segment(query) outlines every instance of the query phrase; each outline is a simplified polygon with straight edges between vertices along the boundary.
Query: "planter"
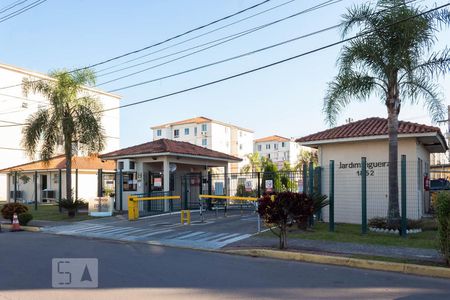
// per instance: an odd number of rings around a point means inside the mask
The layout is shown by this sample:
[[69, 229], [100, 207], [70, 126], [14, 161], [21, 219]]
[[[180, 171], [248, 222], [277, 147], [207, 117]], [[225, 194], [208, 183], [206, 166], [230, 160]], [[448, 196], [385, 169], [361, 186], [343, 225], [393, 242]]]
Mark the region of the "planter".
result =
[[[387, 229], [383, 228], [369, 227], [369, 231], [373, 232], [382, 233], [394, 234], [398, 235], [399, 234], [399, 230]], [[414, 229], [407, 229], [406, 233], [409, 234], [413, 234], [422, 232], [422, 229], [418, 228]]]

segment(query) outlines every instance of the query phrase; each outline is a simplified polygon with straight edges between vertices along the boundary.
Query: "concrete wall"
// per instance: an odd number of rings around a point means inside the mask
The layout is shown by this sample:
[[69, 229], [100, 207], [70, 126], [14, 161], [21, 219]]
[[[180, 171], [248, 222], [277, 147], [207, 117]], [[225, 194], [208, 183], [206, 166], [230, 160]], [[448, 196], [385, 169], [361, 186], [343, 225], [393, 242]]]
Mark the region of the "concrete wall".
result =
[[[333, 159], [335, 163], [335, 222], [361, 223], [361, 184], [360, 167], [354, 164], [360, 163], [362, 155], [366, 157], [368, 174], [367, 179], [367, 202], [368, 218], [379, 216], [386, 216], [388, 207], [388, 140], [373, 140], [369, 141], [339, 143], [323, 145], [319, 147], [319, 163], [322, 167], [322, 194], [329, 195], [329, 161]], [[415, 138], [399, 139], [399, 165], [402, 153], [407, 156], [407, 218], [418, 219], [423, 215], [424, 197], [426, 196], [419, 191], [423, 188], [422, 184], [423, 178], [418, 173], [417, 166], [419, 157], [425, 162], [429, 162], [429, 153], [422, 146], [417, 143]], [[328, 221], [328, 207], [324, 211], [324, 219]], [[400, 191], [400, 179], [399, 181], [399, 193]]]

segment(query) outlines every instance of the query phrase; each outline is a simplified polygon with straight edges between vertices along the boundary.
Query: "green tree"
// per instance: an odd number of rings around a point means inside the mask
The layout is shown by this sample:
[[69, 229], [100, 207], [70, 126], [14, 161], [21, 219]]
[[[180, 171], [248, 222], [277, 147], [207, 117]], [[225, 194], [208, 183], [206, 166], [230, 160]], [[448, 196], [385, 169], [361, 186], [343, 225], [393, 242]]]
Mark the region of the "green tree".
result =
[[83, 89], [83, 85], [92, 85], [96, 82], [94, 74], [89, 68], [74, 72], [54, 71], [49, 74], [52, 79], [31, 80], [23, 79], [23, 90], [25, 94], [32, 92], [41, 94], [50, 101], [48, 107], [39, 110], [27, 119], [27, 124], [23, 129], [22, 143], [28, 155], [33, 158], [40, 151], [40, 159], [47, 163], [57, 152], [58, 144], [62, 144], [64, 148], [64, 153], [66, 160], [66, 196], [68, 201], [72, 203], [72, 182], [71, 178], [72, 160], [74, 152], [74, 145], [77, 149], [87, 152], [89, 156], [96, 154], [104, 149], [105, 141], [104, 131], [101, 124], [101, 106], [98, 101]]
[[255, 172], [260, 172], [261, 170], [261, 158], [258, 152], [254, 152], [256, 153], [251, 153], [246, 155], [249, 161], [249, 163], [245, 165], [242, 169], [242, 170], [244, 173]]
[[295, 170], [302, 171], [303, 169], [303, 165], [309, 165], [310, 162], [313, 162], [313, 165], [316, 166], [318, 165], [318, 158], [317, 151], [313, 151], [301, 150], [301, 151], [298, 156], [296, 165], [294, 167]]
[[272, 180], [273, 187], [273, 191], [281, 191], [282, 189], [282, 185], [281, 181], [280, 174], [278, 171], [277, 165], [274, 163], [269, 159], [268, 159], [264, 161], [264, 166], [262, 178], [262, 188], [265, 192], [266, 190], [266, 180]]
[[450, 66], [450, 48], [437, 52], [432, 52], [432, 48], [437, 40], [436, 35], [439, 29], [450, 24], [450, 13], [446, 8], [423, 14], [423, 10], [408, 4], [403, 0], [378, 0], [376, 4], [363, 4], [350, 8], [344, 16], [341, 24], [342, 34], [344, 38], [348, 37], [352, 31], [359, 30], [360, 36], [348, 42], [343, 46], [338, 63], [339, 70], [337, 75], [329, 85], [324, 101], [324, 110], [327, 122], [331, 125], [335, 125], [339, 112], [353, 100], [360, 102], [367, 101], [371, 95], [377, 96], [387, 109], [388, 120], [389, 152], [389, 197], [388, 218], [391, 222], [399, 219], [398, 182], [398, 117], [402, 105], [408, 103], [415, 104], [422, 100], [434, 121], [444, 118], [444, 108], [439, 92], [439, 87], [435, 82], [436, 78], [446, 73]]

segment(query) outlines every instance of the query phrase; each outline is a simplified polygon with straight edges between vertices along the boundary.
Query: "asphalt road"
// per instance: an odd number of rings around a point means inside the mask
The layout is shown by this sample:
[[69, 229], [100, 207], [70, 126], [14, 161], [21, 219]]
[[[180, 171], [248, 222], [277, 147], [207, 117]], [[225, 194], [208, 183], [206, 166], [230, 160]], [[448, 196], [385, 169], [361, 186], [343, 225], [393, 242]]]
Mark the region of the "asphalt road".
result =
[[[189, 250], [147, 245], [140, 243], [129, 243], [35, 233], [19, 232], [21, 233], [0, 233], [0, 299], [78, 299], [238, 299], [449, 299], [450, 291], [450, 280], [405, 275], [394, 273], [364, 270], [341, 267], [257, 258], [235, 256], [218, 253]], [[51, 278], [52, 258], [99, 258], [99, 289], [52, 289]]]

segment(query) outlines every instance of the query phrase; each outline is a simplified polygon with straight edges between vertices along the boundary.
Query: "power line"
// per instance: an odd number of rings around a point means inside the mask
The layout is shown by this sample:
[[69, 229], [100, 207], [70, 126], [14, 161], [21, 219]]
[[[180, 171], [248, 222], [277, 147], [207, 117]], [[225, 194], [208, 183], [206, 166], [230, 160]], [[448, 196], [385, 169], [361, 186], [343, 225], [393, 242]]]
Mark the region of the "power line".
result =
[[0, 10], [0, 14], [5, 12], [11, 9], [28, 1], [29, 0], [19, 0], [17, 1], [16, 1], [12, 3], [11, 4], [6, 6]]
[[[143, 51], [163, 44], [191, 33], [205, 28], [238, 15], [250, 10], [254, 9], [273, 0], [265, 0], [263, 1], [234, 13], [221, 18], [215, 20], [208, 23], [189, 30], [171, 37], [164, 40], [142, 48], [122, 54], [100, 62], [70, 71], [69, 73], [71, 73], [85, 69], [89, 68], [93, 68], [97, 66], [102, 65], [115, 60], [134, 54], [138, 53]], [[23, 84], [21, 83], [19, 84], [4, 87], [0, 87], [0, 89], [5, 89], [20, 86]], [[2, 22], [0, 18], [0, 23]]]
[[8, 20], [25, 12], [47, 1], [48, 0], [38, 0], [16, 11], [5, 16], [1, 18], [0, 19], [0, 23], [2, 23]]
[[[155, 101], [161, 99], [195, 90], [229, 80], [249, 74], [265, 69], [290, 61], [297, 59], [301, 57], [315, 53], [335, 46], [341, 44], [345, 43], [358, 38], [375, 32], [375, 29], [370, 31], [366, 31], [340, 41], [339, 41], [305, 52], [268, 64], [249, 70], [229, 76], [202, 84], [181, 90], [174, 92], [151, 98], [131, 103], [108, 109], [100, 111], [103, 112], [134, 106], [145, 103]], [[398, 24], [429, 13], [441, 9], [445, 7], [450, 6], [450, 3], [445, 4], [415, 15], [392, 23], [384, 27], [386, 28]], [[27, 124], [21, 124], [19, 125], [9, 125], [12, 126], [22, 126]], [[1, 127], [9, 127], [8, 125], [0, 126]]]
[[[102, 112], [123, 108], [129, 107], [145, 103], [154, 101], [176, 95], [195, 90], [222, 82], [249, 74], [281, 64], [290, 61], [297, 59], [301, 57], [315, 53], [335, 46], [341, 44], [351, 41], [358, 38], [375, 32], [375, 29], [370, 31], [362, 32], [356, 35], [315, 49], [293, 56], [268, 64], [249, 70], [229, 76], [192, 87], [181, 90], [163, 95], [139, 101], [104, 110]], [[450, 2], [446, 4], [442, 5], [413, 16], [397, 21], [385, 26], [385, 28], [398, 24], [429, 13], [443, 8], [449, 6], [450, 6]]]
[[177, 46], [199, 38], [220, 30], [226, 28], [244, 21], [255, 17], [273, 10], [286, 5], [297, 0], [290, 0], [283, 3], [279, 4], [275, 6], [254, 14], [246, 17], [227, 24], [203, 33], [182, 41], [176, 43], [149, 53], [139, 56], [134, 58], [103, 69], [96, 71], [96, 73], [102, 72], [123, 65], [140, 59], [163, 51]]
[[268, 27], [298, 16], [307, 13], [311, 12], [342, 1], [343, 0], [328, 0], [319, 4], [290, 15], [265, 24], [248, 29], [235, 34], [234, 34], [200, 45], [186, 49], [167, 55], [144, 62], [127, 67], [117, 70], [101, 75], [102, 76], [113, 73], [128, 69], [132, 67], [141, 65], [180, 53], [219, 41], [222, 41], [207, 47], [206, 47], [179, 57], [141, 70], [133, 72], [123, 76], [113, 79], [107, 81], [96, 85], [96, 87], [106, 84], [138, 74], [167, 64], [212, 48], [244, 36]]
[[341, 25], [335, 25], [310, 33], [293, 38], [274, 44], [248, 52], [221, 60], [200, 66], [169, 75], [153, 79], [138, 83], [114, 89], [107, 92], [115, 92], [146, 84], [165, 79], [177, 76], [188, 73], [205, 68], [220, 64], [234, 60], [268, 50], [277, 47], [302, 39], [318, 34], [337, 28]]

